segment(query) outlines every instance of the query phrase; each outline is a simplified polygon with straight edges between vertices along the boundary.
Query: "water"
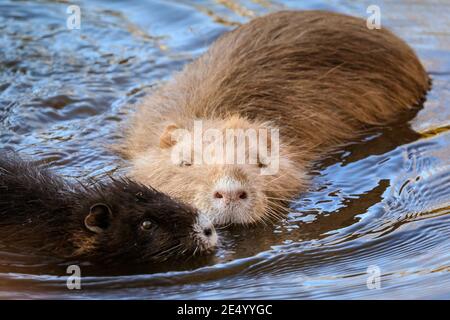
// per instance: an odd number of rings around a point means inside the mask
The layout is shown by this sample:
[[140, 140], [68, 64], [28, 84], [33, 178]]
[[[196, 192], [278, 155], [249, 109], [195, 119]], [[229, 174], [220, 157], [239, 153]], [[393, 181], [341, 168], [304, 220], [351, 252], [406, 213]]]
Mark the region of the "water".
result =
[[[192, 261], [156, 270], [142, 266], [137, 270], [88, 271], [82, 279], [82, 290], [72, 292], [66, 288], [66, 274], [63, 268], [42, 257], [25, 257], [0, 250], [0, 298], [185, 298], [288, 298], [450, 298], [450, 36], [449, 3], [444, 1], [411, 4], [406, 1], [376, 1], [381, 8], [382, 24], [392, 29], [414, 47], [433, 79], [433, 87], [422, 110], [409, 122], [380, 130], [363, 140], [354, 142], [316, 168], [313, 184], [309, 192], [296, 201], [286, 219], [270, 227], [222, 230], [223, 244], [216, 255], [204, 261]], [[0, 145], [50, 164], [59, 173], [68, 177], [100, 177], [124, 172], [124, 163], [105, 147], [120, 138], [119, 128], [133, 110], [132, 104], [144, 96], [147, 89], [170, 77], [172, 73], [203, 52], [217, 36], [252, 17], [284, 8], [325, 9], [367, 17], [366, 7], [375, 2], [333, 1], [285, 1], [251, 0], [239, 2], [228, 0], [206, 1], [78, 1], [82, 11], [81, 30], [66, 30], [67, 3], [63, 1], [19, 1], [1, 0], [0, 5]], [[378, 271], [381, 277], [379, 290], [366, 283]]]

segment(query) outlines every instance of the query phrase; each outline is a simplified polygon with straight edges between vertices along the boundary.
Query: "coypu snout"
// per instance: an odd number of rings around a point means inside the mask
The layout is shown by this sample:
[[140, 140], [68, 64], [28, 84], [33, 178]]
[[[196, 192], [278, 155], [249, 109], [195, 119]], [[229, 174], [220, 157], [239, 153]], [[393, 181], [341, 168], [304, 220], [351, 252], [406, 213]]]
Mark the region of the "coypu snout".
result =
[[200, 213], [193, 228], [193, 237], [195, 240], [196, 247], [194, 249], [194, 255], [198, 252], [209, 253], [213, 251], [217, 245], [218, 241], [218, 236], [214, 227], [212, 223], [205, 215]]
[[229, 221], [241, 221], [244, 223], [249, 220], [251, 220], [251, 213], [257, 202], [261, 202], [257, 194], [255, 194], [253, 189], [249, 187], [247, 181], [241, 181], [230, 175], [225, 175], [217, 180], [213, 185], [210, 196], [200, 197], [203, 198], [209, 198], [209, 201], [204, 199], [197, 204], [200, 206], [207, 206], [209, 214], [214, 221], [218, 224], [225, 224]]

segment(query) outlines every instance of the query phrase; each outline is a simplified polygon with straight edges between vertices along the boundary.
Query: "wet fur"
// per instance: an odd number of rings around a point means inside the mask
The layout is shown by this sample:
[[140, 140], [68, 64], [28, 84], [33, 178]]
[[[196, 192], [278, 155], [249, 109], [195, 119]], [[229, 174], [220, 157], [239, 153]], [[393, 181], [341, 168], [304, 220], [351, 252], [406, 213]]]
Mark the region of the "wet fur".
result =
[[[197, 210], [175, 201], [160, 192], [127, 179], [120, 179], [88, 186], [78, 183], [69, 183], [56, 176], [46, 169], [40, 168], [31, 162], [23, 161], [12, 155], [1, 155], [0, 163], [0, 243], [21, 253], [41, 254], [66, 259], [73, 259], [112, 264], [124, 264], [150, 262], [159, 262], [182, 253], [194, 251], [198, 246], [193, 236], [193, 226], [198, 216]], [[86, 228], [84, 221], [92, 205], [97, 203], [104, 203], [110, 207], [113, 217], [108, 228], [100, 234], [94, 233]], [[140, 225], [143, 220], [151, 220], [155, 226], [155, 230], [141, 230]]]
[[[203, 119], [223, 122], [240, 121], [249, 126], [280, 128], [281, 152], [290, 163], [279, 176], [273, 179], [281, 185], [270, 197], [287, 200], [304, 190], [308, 184], [307, 174], [312, 163], [322, 158], [327, 152], [357, 137], [367, 129], [374, 126], [391, 124], [422, 101], [429, 87], [429, 77], [412, 49], [404, 42], [384, 27], [380, 30], [368, 30], [365, 20], [340, 14], [318, 11], [284, 11], [258, 18], [220, 37], [205, 53], [145, 99], [127, 128], [124, 144], [120, 148], [123, 155], [132, 161], [131, 176], [146, 184], [151, 183], [168, 193], [196, 203], [186, 192], [197, 189], [203, 179], [209, 179], [204, 167], [196, 173], [178, 173], [168, 164], [155, 165], [149, 151], [158, 149], [161, 135], [167, 125], [174, 124], [182, 128], [190, 128], [194, 119]], [[260, 190], [267, 181], [250, 181]], [[256, 218], [261, 219], [273, 210], [266, 208]]]

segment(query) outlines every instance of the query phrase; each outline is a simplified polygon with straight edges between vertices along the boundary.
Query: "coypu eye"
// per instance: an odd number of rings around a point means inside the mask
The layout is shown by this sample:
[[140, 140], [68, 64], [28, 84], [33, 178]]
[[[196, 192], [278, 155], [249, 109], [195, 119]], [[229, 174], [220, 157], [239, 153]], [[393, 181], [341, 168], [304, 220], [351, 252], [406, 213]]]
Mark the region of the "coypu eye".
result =
[[193, 165], [189, 162], [187, 161], [186, 161], [183, 160], [182, 162], [181, 160], [180, 167], [185, 167]]
[[141, 227], [143, 228], [141, 229], [148, 230], [152, 227], [152, 222], [147, 220], [147, 221], [142, 222]]
[[136, 200], [137, 202], [141, 201], [145, 201], [146, 199], [145, 200], [143, 192], [140, 191], [135, 194]]

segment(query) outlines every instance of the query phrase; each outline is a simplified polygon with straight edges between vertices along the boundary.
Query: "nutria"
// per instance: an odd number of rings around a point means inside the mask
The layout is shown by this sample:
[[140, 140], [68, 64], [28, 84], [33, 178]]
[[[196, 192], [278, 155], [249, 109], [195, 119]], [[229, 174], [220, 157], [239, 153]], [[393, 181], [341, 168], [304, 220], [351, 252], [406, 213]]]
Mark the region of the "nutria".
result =
[[[400, 115], [410, 110], [423, 100], [429, 87], [429, 77], [413, 51], [407, 44], [385, 28], [368, 30], [365, 20], [345, 15], [319, 11], [284, 11], [257, 18], [222, 36], [201, 56], [146, 98], [129, 124], [121, 150], [132, 166], [130, 176], [140, 182], [153, 185], [171, 195], [194, 205], [201, 210], [208, 213], [215, 224], [240, 223], [245, 224], [270, 219], [285, 210], [287, 202], [306, 189], [311, 165], [337, 147], [376, 126], [391, 124], [400, 119]], [[207, 164], [192, 160], [192, 154], [178, 161], [172, 161], [173, 149], [180, 144], [194, 145], [194, 158], [197, 151], [194, 140], [179, 139], [172, 134], [178, 129], [193, 130], [195, 120], [202, 120], [203, 129], [216, 128], [223, 131], [230, 128], [253, 129], [279, 129], [279, 169], [275, 174], [263, 175], [259, 169], [275, 158], [242, 165], [225, 163]]]
[[24, 254], [31, 253], [65, 259], [86, 261], [98, 263], [121, 264], [161, 262], [181, 254], [192, 254], [210, 252], [216, 244], [217, 236], [211, 223], [194, 209], [173, 199], [153, 189], [127, 179], [112, 179], [106, 183], [98, 183], [90, 187], [75, 183], [70, 183], [54, 175], [47, 169], [42, 169], [30, 162], [21, 160], [17, 156], [1, 155], [0, 160], [0, 244]]

